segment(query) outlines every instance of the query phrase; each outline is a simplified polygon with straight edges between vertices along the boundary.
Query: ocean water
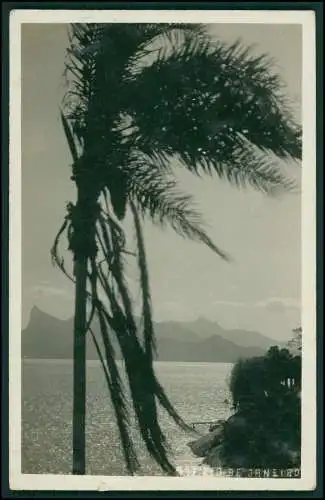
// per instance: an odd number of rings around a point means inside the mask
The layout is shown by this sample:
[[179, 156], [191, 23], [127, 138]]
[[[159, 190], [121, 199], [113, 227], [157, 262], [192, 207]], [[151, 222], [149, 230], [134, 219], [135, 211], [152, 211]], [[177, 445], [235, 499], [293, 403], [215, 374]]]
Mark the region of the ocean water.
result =
[[[71, 474], [72, 463], [72, 362], [57, 360], [24, 360], [22, 366], [22, 472], [33, 474], [41, 473], [62, 474]], [[156, 372], [170, 399], [186, 422], [223, 419], [229, 416], [231, 406], [224, 401], [230, 398], [228, 383], [232, 365], [217, 363], [190, 363], [156, 362]], [[86, 437], [87, 475], [126, 475], [115, 419], [101, 367], [97, 361], [90, 361], [87, 367], [87, 402]], [[171, 447], [171, 457], [174, 464], [180, 466], [195, 464], [201, 461], [192, 455], [187, 443], [197, 437], [183, 431], [162, 411], [160, 421]], [[161, 474], [159, 469], [148, 456], [134, 427], [134, 437], [143, 475], [154, 475]]]

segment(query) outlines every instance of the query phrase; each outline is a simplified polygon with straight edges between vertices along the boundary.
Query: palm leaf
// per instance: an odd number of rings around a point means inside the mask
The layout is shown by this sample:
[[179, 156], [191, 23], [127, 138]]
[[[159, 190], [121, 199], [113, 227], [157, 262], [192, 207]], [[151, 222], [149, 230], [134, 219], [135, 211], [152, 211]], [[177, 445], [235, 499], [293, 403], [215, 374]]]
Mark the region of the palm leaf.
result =
[[69, 123], [69, 122], [61, 110], [60, 117], [61, 115], [61, 120], [65, 134], [70, 150], [71, 155], [74, 163], [76, 164], [78, 161], [78, 154], [77, 149], [72, 131], [71, 131]]
[[[136, 414], [140, 432], [148, 451], [165, 472], [174, 474], [175, 468], [170, 464], [167, 454], [165, 438], [160, 428], [158, 420], [155, 398], [155, 384], [147, 357], [145, 357], [137, 338], [137, 330], [133, 312], [132, 303], [123, 274], [123, 265], [121, 260], [120, 247], [114, 229], [111, 234], [112, 236], [112, 247], [114, 258], [112, 265], [112, 271], [120, 293], [123, 305], [124, 313], [122, 313], [117, 301], [114, 297], [114, 292], [110, 290], [109, 295], [114, 311], [119, 311], [115, 316], [118, 325], [117, 330], [118, 334], [117, 337], [125, 364], [132, 398], [133, 406]], [[101, 223], [102, 231], [105, 232], [106, 228]]]
[[143, 232], [142, 231], [141, 222], [136, 207], [132, 201], [130, 204], [133, 216], [138, 250], [137, 254], [138, 262], [138, 267], [140, 271], [140, 285], [142, 297], [142, 313], [144, 337], [144, 343], [145, 351], [149, 359], [149, 362], [152, 363], [152, 355], [156, 353], [156, 347], [152, 314], [151, 294], [150, 292], [149, 277]]
[[138, 469], [139, 464], [132, 440], [129, 433], [130, 423], [128, 414], [127, 401], [125, 397], [125, 391], [120, 377], [118, 368], [115, 359], [114, 351], [110, 339], [110, 335], [101, 310], [99, 313], [100, 326], [100, 330], [105, 348], [106, 363], [101, 351], [99, 344], [93, 331], [89, 329], [99, 358], [102, 366], [113, 406], [115, 411], [116, 419], [119, 430], [123, 452], [128, 471], [131, 475]]
[[153, 164], [145, 161], [145, 157], [134, 160], [130, 165], [129, 182], [129, 187], [130, 197], [135, 200], [137, 208], [144, 216], [148, 216], [153, 222], [163, 227], [167, 224], [179, 235], [205, 244], [220, 257], [228, 262], [231, 258], [215, 244], [208, 235], [205, 230], [201, 215], [193, 206], [193, 200], [191, 196], [183, 193], [179, 190], [176, 180], [172, 175], [168, 175]]
[[282, 87], [280, 79], [270, 71], [266, 57], [256, 57], [238, 43], [230, 46], [218, 42], [214, 48], [204, 40], [191, 40], [165, 57], [159, 58], [141, 72], [133, 83], [130, 83], [132, 99], [128, 104], [128, 111], [138, 132], [137, 143], [138, 148], [155, 148], [172, 154], [179, 155], [188, 168], [195, 171], [200, 167], [206, 171], [210, 169], [215, 170], [216, 165], [224, 162], [229, 163], [242, 143], [242, 135], [253, 145], [263, 151], [270, 151], [280, 158], [301, 158], [301, 129], [292, 122], [289, 105], [281, 93]]

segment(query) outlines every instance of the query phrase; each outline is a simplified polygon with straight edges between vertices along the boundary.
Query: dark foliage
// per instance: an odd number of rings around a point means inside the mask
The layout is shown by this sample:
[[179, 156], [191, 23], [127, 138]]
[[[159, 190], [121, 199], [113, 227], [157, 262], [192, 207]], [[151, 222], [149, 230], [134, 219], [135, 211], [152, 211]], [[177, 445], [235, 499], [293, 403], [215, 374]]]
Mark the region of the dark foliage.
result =
[[284, 468], [300, 466], [301, 412], [300, 392], [301, 388], [301, 356], [292, 356], [287, 349], [272, 347], [264, 357], [255, 358], [239, 361], [233, 368], [230, 385], [235, 413], [224, 425], [220, 456], [224, 465], [252, 468]]

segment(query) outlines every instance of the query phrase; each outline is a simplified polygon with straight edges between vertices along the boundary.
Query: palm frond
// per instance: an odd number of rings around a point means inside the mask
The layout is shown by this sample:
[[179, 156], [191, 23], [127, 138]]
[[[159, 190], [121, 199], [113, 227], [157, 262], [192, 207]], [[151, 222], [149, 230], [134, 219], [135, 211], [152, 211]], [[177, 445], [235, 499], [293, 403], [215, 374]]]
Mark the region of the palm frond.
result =
[[128, 406], [123, 385], [115, 359], [114, 351], [110, 339], [110, 335], [101, 311], [99, 314], [100, 322], [100, 329], [105, 347], [105, 352], [106, 362], [103, 356], [97, 339], [92, 329], [90, 331], [97, 353], [103, 369], [107, 385], [109, 389], [111, 400], [115, 411], [116, 419], [119, 430], [124, 457], [128, 472], [132, 475], [139, 467], [139, 463], [132, 439], [129, 432], [130, 426], [128, 411]]
[[227, 261], [231, 260], [229, 256], [217, 246], [206, 233], [201, 214], [195, 209], [192, 196], [181, 192], [174, 177], [162, 171], [149, 161], [148, 162], [143, 158], [136, 158], [130, 166], [129, 187], [130, 197], [134, 199], [138, 210], [145, 216], [148, 216], [155, 223], [163, 227], [170, 225], [175, 232], [182, 237], [191, 239], [195, 241], [203, 243], [223, 259]]
[[216, 165], [222, 162], [230, 162], [243, 136], [254, 146], [264, 152], [272, 151], [278, 158], [301, 158], [301, 128], [293, 122], [289, 105], [286, 101], [282, 89], [282, 84], [278, 75], [272, 73], [268, 59], [264, 56], [259, 57], [255, 56], [238, 42], [230, 46], [220, 42], [215, 44], [198, 39], [191, 39], [165, 57], [161, 56], [139, 74], [134, 82], [130, 83], [132, 99], [128, 104], [128, 111], [138, 132], [137, 143], [138, 148], [154, 148], [178, 155], [191, 170], [201, 168], [205, 171], [214, 170]]
[[95, 58], [96, 53], [93, 51], [93, 47], [97, 45], [100, 38], [101, 29], [99, 24], [78, 23], [69, 25], [69, 36], [70, 44], [66, 53], [65, 68], [64, 73], [69, 85], [68, 91], [63, 102], [67, 103], [67, 99], [72, 96], [76, 98], [79, 106], [88, 104], [94, 82]]
[[[103, 219], [98, 222], [101, 233], [100, 240], [106, 243], [109, 239], [110, 250], [103, 248], [104, 256], [110, 252], [112, 256], [107, 259], [109, 269], [117, 287], [109, 285], [108, 280], [104, 278], [102, 271], [99, 271], [99, 279], [111, 305], [113, 317], [110, 324], [116, 335], [125, 364], [134, 409], [142, 438], [150, 454], [165, 472], [169, 474], [175, 474], [175, 469], [168, 457], [169, 446], [159, 424], [157, 409], [156, 398], [172, 418], [185, 430], [190, 431], [189, 427], [178, 414], [159, 383], [154, 372], [151, 356], [148, 356], [146, 350], [142, 347], [137, 334], [137, 327], [133, 311], [132, 301], [124, 275], [123, 256], [123, 247], [116, 227], [110, 225], [109, 219]], [[108, 232], [107, 223], [109, 228]]]
[[135, 205], [132, 201], [130, 205], [133, 216], [134, 223], [137, 243], [137, 252], [138, 266], [140, 273], [140, 286], [142, 298], [142, 314], [144, 337], [144, 343], [145, 351], [151, 364], [153, 355], [157, 353], [155, 339], [152, 312], [152, 308], [149, 278], [149, 272], [147, 262], [144, 239], [139, 215]]
[[134, 55], [129, 58], [124, 77], [125, 80], [133, 79], [147, 66], [152, 64], [152, 59], [156, 57], [161, 58], [164, 54], [164, 58], [171, 51], [183, 44], [185, 40], [194, 39], [207, 39], [207, 28], [205, 24], [171, 23], [159, 23], [155, 24], [139, 24], [135, 26], [138, 31], [138, 37], [137, 44], [134, 45], [135, 49]]
[[250, 185], [255, 189], [271, 196], [280, 194], [285, 191], [296, 191], [298, 187], [295, 180], [292, 178], [288, 177], [277, 157], [273, 153], [265, 154], [251, 144], [245, 137], [241, 137], [241, 142], [238, 141], [237, 148], [234, 148], [232, 160], [229, 160], [223, 163], [215, 163], [215, 169], [220, 178], [225, 178], [228, 182], [241, 188]]
[[[199, 164], [203, 170], [207, 171], [211, 174], [216, 173], [220, 179], [224, 179], [234, 186], [241, 188], [245, 188], [249, 186], [268, 195], [275, 196], [283, 192], [296, 191], [298, 187], [294, 179], [288, 177], [279, 160], [275, 155], [270, 153], [266, 154], [252, 144], [243, 136], [239, 136], [231, 145], [231, 137], [227, 139], [227, 146], [233, 147], [231, 158], [218, 161], [211, 159], [201, 160]], [[194, 159], [188, 155], [181, 158], [181, 162], [188, 167]], [[210, 153], [204, 152], [206, 156]]]
[[[125, 364], [132, 398], [133, 405], [137, 418], [141, 435], [148, 450], [151, 455], [166, 473], [174, 473], [176, 469], [170, 464], [167, 454], [165, 438], [160, 428], [158, 420], [155, 398], [155, 387], [154, 382], [147, 357], [144, 357], [144, 353], [137, 339], [137, 329], [132, 308], [132, 301], [123, 274], [123, 266], [121, 258], [120, 247], [118, 239], [116, 239], [116, 232], [111, 230], [112, 242], [112, 248], [114, 259], [112, 265], [112, 271], [114, 275], [122, 301], [124, 310], [124, 314], [120, 312], [118, 316], [120, 327], [124, 334], [118, 334], [118, 339]], [[115, 307], [118, 308], [118, 302], [114, 298], [113, 290], [110, 294], [110, 299]], [[102, 232], [106, 231], [102, 223]]]
[[70, 274], [67, 270], [65, 264], [64, 259], [60, 253], [59, 247], [61, 239], [66, 231], [67, 239], [69, 242], [69, 235], [71, 231], [71, 218], [69, 210], [55, 238], [52, 246], [50, 252], [51, 257], [52, 265], [58, 267], [61, 271], [71, 282], [75, 284], [75, 279]]
[[108, 368], [108, 373], [106, 369], [105, 375], [111, 398], [115, 412], [117, 424], [119, 429], [122, 447], [127, 467], [129, 473], [132, 474], [139, 468], [139, 463], [132, 439], [130, 435], [130, 422], [128, 412], [128, 403], [125, 394], [125, 390], [119, 374], [119, 371], [116, 363], [114, 350], [110, 338], [111, 332], [106, 321], [107, 313], [105, 317], [102, 310], [103, 306], [102, 304], [97, 310], [100, 326], [100, 330], [105, 349], [105, 355]]
[[79, 158], [77, 148], [74, 137], [67, 119], [63, 113], [62, 110], [60, 114], [61, 116], [61, 120], [65, 134], [70, 150], [71, 155], [74, 163], [77, 163]]

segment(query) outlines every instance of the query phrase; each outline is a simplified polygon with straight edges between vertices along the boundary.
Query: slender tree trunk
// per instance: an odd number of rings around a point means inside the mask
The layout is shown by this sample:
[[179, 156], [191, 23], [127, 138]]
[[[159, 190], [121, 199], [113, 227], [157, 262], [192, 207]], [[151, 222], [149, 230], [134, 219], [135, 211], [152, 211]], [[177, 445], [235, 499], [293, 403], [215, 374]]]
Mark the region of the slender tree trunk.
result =
[[75, 258], [75, 266], [74, 271], [76, 283], [75, 288], [74, 342], [73, 379], [73, 474], [80, 475], [85, 475], [86, 471], [86, 455], [85, 451], [86, 435], [85, 416], [86, 418], [86, 365], [87, 305], [87, 271], [88, 259], [92, 258], [96, 255], [95, 228], [97, 215], [97, 202], [98, 194], [90, 182], [84, 182], [82, 186], [78, 185], [78, 198], [73, 218], [74, 238], [74, 242], [73, 246]]
[[87, 257], [81, 256], [76, 259], [75, 266], [76, 289], [75, 300], [74, 333], [73, 388], [73, 474], [84, 475], [86, 467], [85, 464], [85, 426], [86, 404], [86, 323], [86, 303], [87, 297], [86, 293], [87, 265]]

